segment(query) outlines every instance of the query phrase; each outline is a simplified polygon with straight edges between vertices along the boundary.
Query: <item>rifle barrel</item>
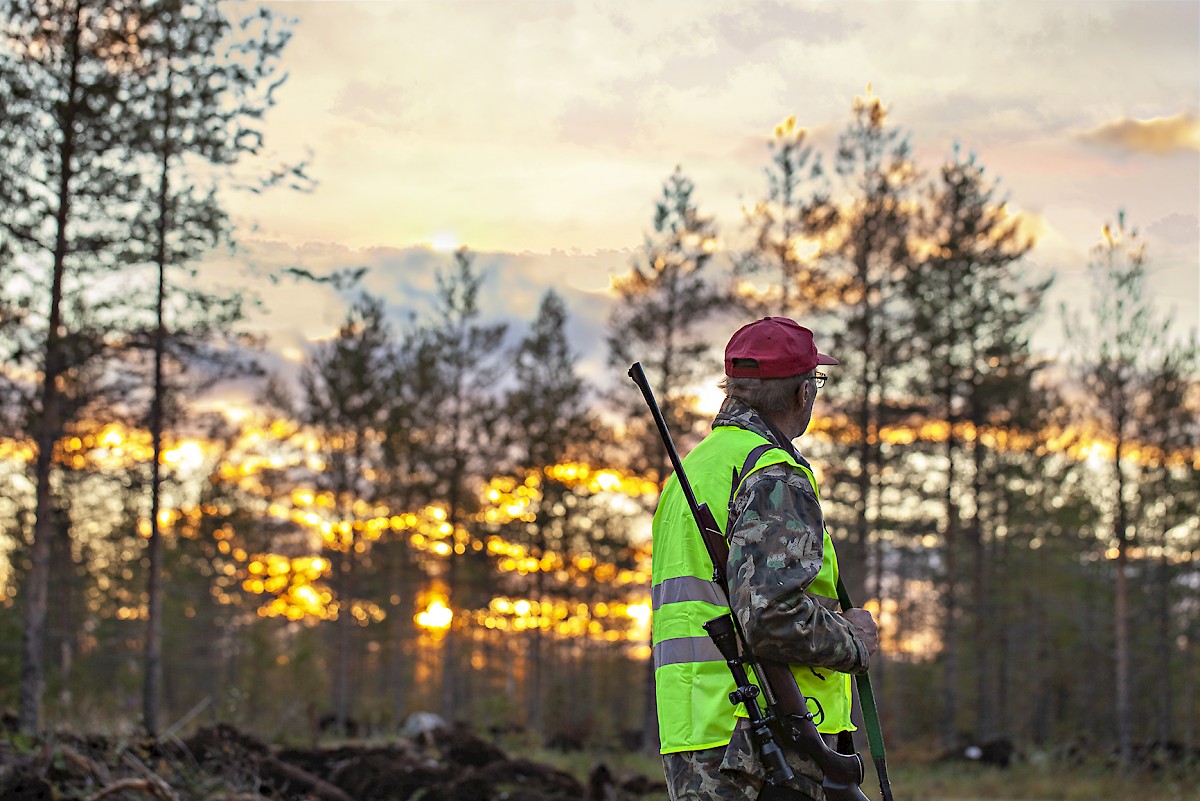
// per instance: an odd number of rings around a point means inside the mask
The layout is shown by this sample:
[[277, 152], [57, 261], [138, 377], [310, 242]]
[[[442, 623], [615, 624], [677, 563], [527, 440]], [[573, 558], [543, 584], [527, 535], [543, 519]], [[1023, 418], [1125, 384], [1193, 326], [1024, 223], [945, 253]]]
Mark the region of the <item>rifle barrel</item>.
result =
[[640, 362], [635, 362], [628, 371], [629, 375], [641, 391], [654, 419], [665, 446], [676, 477], [694, 516], [699, 516], [699, 505], [683, 470], [682, 463], [663, 415], [656, 401]]

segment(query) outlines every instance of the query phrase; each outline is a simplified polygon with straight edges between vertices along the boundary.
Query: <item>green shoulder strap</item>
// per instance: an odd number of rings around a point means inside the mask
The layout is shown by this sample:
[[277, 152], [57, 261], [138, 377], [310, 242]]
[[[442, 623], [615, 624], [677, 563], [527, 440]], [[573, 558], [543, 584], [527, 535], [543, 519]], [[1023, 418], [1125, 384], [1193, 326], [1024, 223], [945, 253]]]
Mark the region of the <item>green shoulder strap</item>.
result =
[[[883, 801], [893, 801], [886, 765], [886, 755], [879, 715], [869, 675], [865, 673], [854, 677], [859, 694], [861, 710], [868, 738], [869, 749], [877, 771]], [[838, 597], [843, 610], [849, 609], [853, 606], [840, 575], [837, 584]]]

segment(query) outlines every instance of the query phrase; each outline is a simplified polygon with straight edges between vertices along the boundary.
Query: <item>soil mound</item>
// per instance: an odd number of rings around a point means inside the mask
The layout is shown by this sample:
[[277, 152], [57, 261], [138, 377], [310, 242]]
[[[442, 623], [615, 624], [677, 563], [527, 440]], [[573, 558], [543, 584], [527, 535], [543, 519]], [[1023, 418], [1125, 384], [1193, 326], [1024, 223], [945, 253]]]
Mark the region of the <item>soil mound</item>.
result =
[[592, 801], [634, 801], [645, 794], [664, 792], [662, 781], [641, 776], [615, 776], [599, 762], [584, 783], [565, 771], [508, 753], [462, 726], [441, 726], [382, 744], [303, 748], [273, 746], [225, 724], [199, 730], [185, 740], [154, 741], [59, 732], [35, 743], [23, 742], [11, 731], [0, 727], [0, 798], [4, 801], [53, 801], [57, 799], [155, 799], [159, 801]]

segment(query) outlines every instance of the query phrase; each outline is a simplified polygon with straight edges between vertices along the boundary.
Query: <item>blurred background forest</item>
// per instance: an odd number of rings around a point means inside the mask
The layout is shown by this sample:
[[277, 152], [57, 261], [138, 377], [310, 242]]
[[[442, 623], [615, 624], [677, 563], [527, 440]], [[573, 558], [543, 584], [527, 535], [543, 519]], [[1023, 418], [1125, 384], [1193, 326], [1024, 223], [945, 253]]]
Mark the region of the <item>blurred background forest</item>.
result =
[[[666, 468], [661, 445], [626, 369], [641, 360], [682, 451], [707, 431], [723, 343], [740, 324], [767, 313], [796, 317], [837, 359], [802, 447], [815, 466], [848, 589], [882, 621], [882, 655], [872, 669], [890, 742], [942, 745], [1007, 738], [1029, 749], [1093, 744], [1128, 759], [1151, 742], [1196, 748], [1200, 708], [1200, 377], [1196, 338], [1151, 303], [1145, 283], [1156, 256], [1121, 210], [1096, 221], [1087, 297], [1054, 309], [1026, 264], [1037, 243], [968, 142], [932, 170], [916, 164], [909, 136], [872, 92], [852, 99], [835, 149], [818, 149], [795, 117], [775, 128], [741, 226], [721, 231], [685, 170], [664, 164], [661, 196], [646, 199], [646, 239], [631, 263], [613, 263], [605, 380], [585, 381], [564, 331], [574, 310], [552, 289], [523, 327], [486, 317], [479, 304], [487, 276], [465, 247], [443, 259], [434, 300], [421, 314], [396, 319], [353, 271], [276, 270], [276, 283], [334, 287], [351, 302], [337, 335], [313, 344], [293, 373], [265, 372], [257, 358], [249, 289], [204, 280], [203, 259], [217, 250], [241, 258], [224, 200], [232, 192], [270, 193], [282, 205], [298, 192], [320, 192], [303, 164], [265, 160], [260, 124], [271, 108], [292, 26], [273, 12], [190, 0], [7, 0], [0, 53], [0, 697], [29, 732], [59, 725], [177, 731], [194, 721], [224, 720], [275, 739], [394, 732], [411, 712], [427, 711], [547, 742], [651, 747], [649, 521]], [[229, 380], [254, 381], [258, 402], [235, 412], [203, 412], [193, 401]], [[1058, 359], [1035, 354], [1029, 339], [1037, 325], [1061, 328], [1066, 345]]]

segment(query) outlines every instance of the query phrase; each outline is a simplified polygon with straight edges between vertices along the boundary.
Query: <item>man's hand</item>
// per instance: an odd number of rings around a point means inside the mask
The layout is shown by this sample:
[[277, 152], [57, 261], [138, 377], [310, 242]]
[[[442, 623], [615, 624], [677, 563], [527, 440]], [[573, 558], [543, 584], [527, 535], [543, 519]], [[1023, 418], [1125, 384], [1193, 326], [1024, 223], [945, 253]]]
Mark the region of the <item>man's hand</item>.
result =
[[869, 655], [874, 655], [878, 649], [878, 627], [872, 615], [868, 610], [860, 608], [850, 608], [842, 613], [844, 617], [858, 633], [865, 643]]

